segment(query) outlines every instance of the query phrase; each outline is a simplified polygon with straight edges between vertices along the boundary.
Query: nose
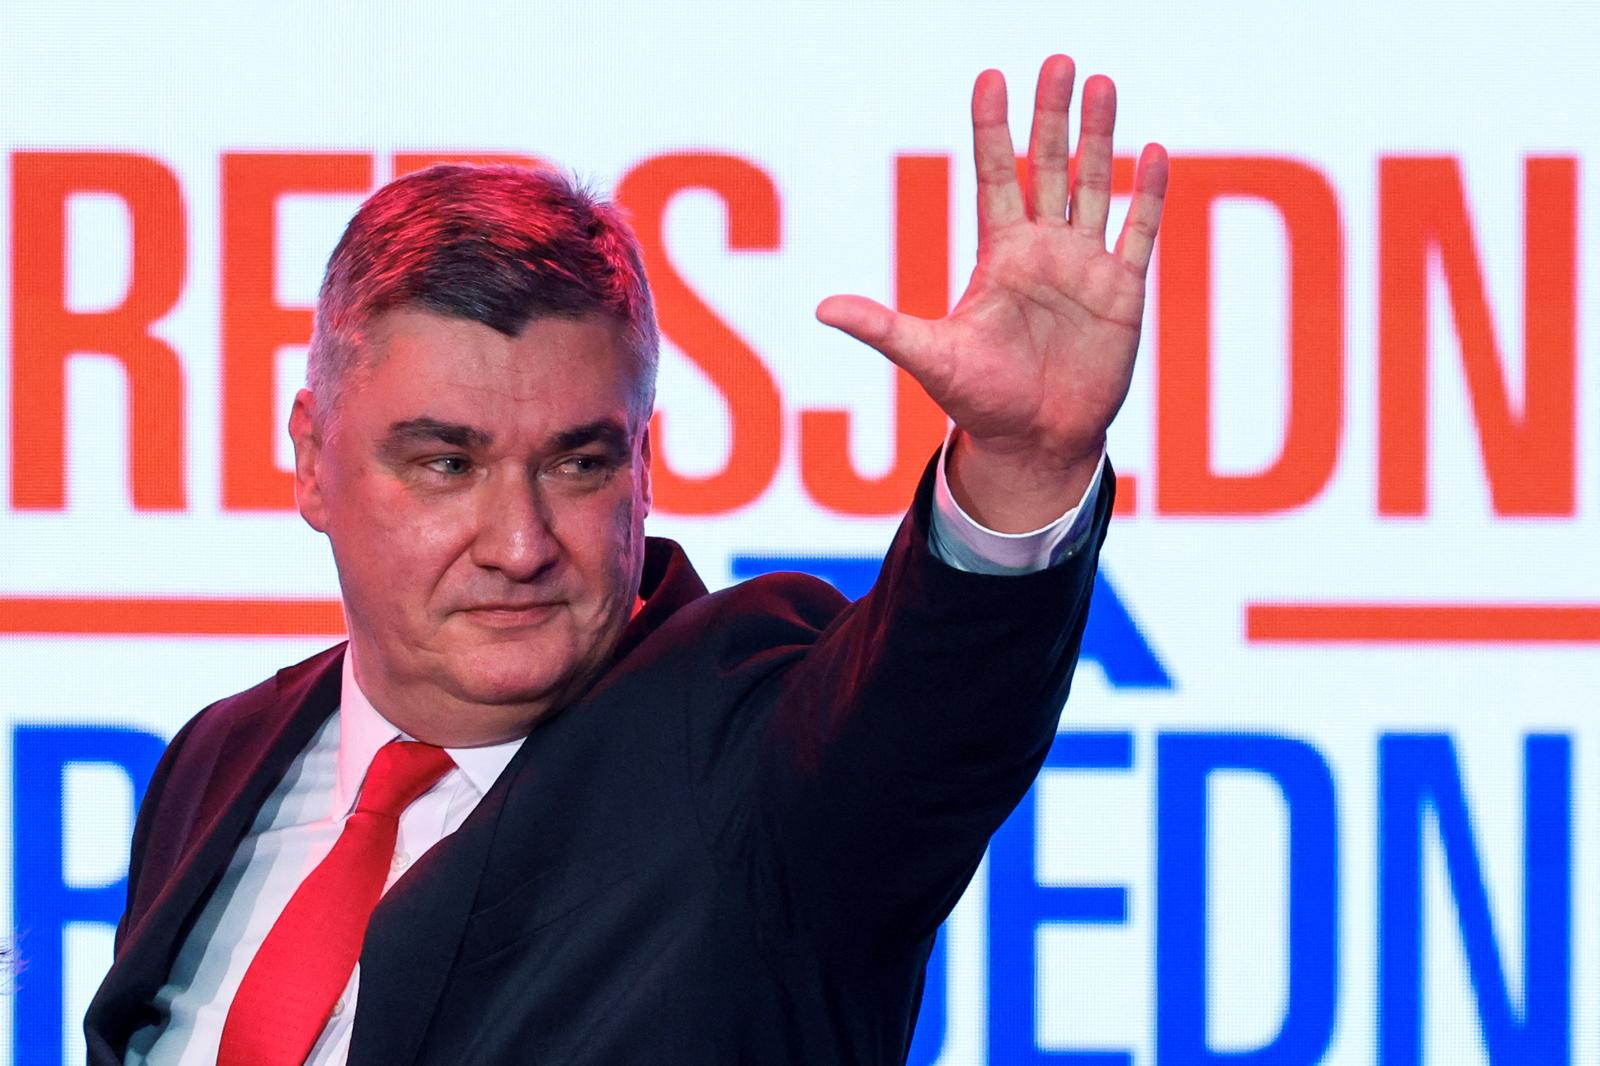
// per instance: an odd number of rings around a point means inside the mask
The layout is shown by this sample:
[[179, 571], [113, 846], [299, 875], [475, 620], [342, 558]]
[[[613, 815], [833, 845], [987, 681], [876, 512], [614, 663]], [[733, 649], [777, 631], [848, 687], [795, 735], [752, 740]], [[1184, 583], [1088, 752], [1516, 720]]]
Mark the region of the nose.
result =
[[494, 471], [483, 486], [478, 499], [477, 527], [471, 550], [471, 559], [477, 566], [498, 571], [513, 582], [528, 582], [554, 566], [560, 557], [560, 544], [554, 533], [552, 515], [532, 479], [521, 471], [503, 469]]

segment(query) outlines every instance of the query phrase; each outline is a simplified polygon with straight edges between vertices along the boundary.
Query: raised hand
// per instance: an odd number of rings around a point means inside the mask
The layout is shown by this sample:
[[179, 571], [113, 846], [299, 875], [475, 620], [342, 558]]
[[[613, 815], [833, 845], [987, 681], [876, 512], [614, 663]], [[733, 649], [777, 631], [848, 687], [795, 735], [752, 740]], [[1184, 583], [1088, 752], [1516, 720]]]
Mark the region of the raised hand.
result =
[[1007, 533], [1040, 527], [1073, 504], [1087, 486], [1100, 457], [1106, 431], [1128, 391], [1141, 326], [1147, 273], [1167, 185], [1167, 157], [1160, 145], [1146, 146], [1136, 168], [1132, 203], [1113, 251], [1106, 251], [1105, 235], [1111, 192], [1115, 86], [1101, 75], [1084, 84], [1075, 176], [1069, 196], [1067, 123], [1074, 78], [1073, 60], [1059, 54], [1046, 60], [1039, 77], [1029, 149], [1029, 187], [1026, 198], [1018, 185], [1002, 74], [991, 69], [978, 76], [973, 92], [972, 113], [978, 192], [979, 249], [977, 266], [963, 296], [946, 318], [932, 321], [901, 314], [862, 296], [830, 296], [817, 307], [817, 318], [875, 348], [914, 377], [960, 428], [949, 476], [958, 501], [976, 520]]

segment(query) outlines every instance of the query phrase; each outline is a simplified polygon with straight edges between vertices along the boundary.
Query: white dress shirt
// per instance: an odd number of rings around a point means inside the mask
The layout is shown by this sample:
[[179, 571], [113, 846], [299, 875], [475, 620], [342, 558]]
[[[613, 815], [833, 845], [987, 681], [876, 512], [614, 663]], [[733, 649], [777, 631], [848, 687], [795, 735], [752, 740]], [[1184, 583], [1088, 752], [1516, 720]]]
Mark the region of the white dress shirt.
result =
[[[331, 850], [355, 805], [361, 785], [378, 749], [396, 738], [409, 739], [374, 709], [355, 681], [353, 655], [347, 650], [343, 665], [341, 703], [268, 798], [176, 956], [168, 981], [156, 997], [156, 1007], [168, 1017], [165, 1025], [144, 1028], [133, 1035], [125, 1062], [137, 1066], [210, 1066], [215, 1063], [227, 1011], [254, 955], [298, 886]], [[1026, 534], [1002, 534], [977, 525], [956, 503], [947, 484], [943, 451], [939, 463], [929, 535], [930, 549], [948, 565], [973, 572], [1005, 574], [1032, 572], [1064, 560], [1082, 547], [1089, 531], [1105, 459], [1079, 504], [1048, 525]], [[456, 765], [402, 813], [387, 889], [421, 855], [461, 825], [511, 761], [522, 740], [487, 747], [446, 749]], [[359, 964], [306, 1062], [310, 1066], [339, 1066], [347, 1061], [360, 974]]]
[[[409, 739], [374, 710], [354, 678], [353, 656], [345, 654], [340, 706], [299, 756], [263, 806], [179, 952], [155, 1005], [170, 1013], [166, 1027], [140, 1030], [130, 1042], [127, 1064], [214, 1065], [228, 1008], [254, 955], [299, 884], [328, 855], [355, 806], [360, 787], [378, 749], [396, 738]], [[386, 889], [422, 854], [461, 825], [511, 761], [521, 740], [486, 747], [446, 749], [456, 765], [402, 813]], [[346, 1062], [359, 979], [358, 965], [306, 1063], [337, 1064]]]

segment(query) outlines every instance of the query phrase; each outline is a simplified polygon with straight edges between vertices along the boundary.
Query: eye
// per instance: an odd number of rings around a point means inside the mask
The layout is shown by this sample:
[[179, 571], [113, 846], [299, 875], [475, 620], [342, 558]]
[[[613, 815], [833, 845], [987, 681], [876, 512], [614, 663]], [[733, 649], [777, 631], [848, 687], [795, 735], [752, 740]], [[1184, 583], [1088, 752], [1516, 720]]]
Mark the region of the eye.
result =
[[445, 455], [428, 460], [424, 465], [430, 470], [449, 476], [459, 476], [468, 472], [472, 466], [466, 457], [458, 455]]
[[564, 476], [575, 478], [593, 478], [602, 476], [610, 471], [613, 465], [610, 459], [604, 456], [589, 454], [580, 454], [565, 458], [558, 465], [557, 469]]

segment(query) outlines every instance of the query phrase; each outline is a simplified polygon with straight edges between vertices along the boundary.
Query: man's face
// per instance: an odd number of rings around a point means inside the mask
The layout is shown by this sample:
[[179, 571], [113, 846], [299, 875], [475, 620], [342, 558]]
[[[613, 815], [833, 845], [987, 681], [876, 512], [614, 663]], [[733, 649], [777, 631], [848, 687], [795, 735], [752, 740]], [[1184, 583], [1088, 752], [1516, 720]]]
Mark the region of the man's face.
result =
[[637, 384], [621, 324], [609, 318], [535, 319], [514, 339], [474, 322], [403, 308], [378, 317], [365, 337], [365, 353], [335, 411], [313, 422], [313, 397], [302, 391], [290, 422], [297, 454], [297, 494], [305, 520], [328, 535], [337, 562], [360, 686], [381, 713], [416, 738], [451, 747], [490, 744], [524, 735], [540, 716], [563, 705], [596, 674], [614, 647], [636, 598], [643, 558], [643, 519], [649, 508], [648, 443], [642, 416], [634, 410]]

